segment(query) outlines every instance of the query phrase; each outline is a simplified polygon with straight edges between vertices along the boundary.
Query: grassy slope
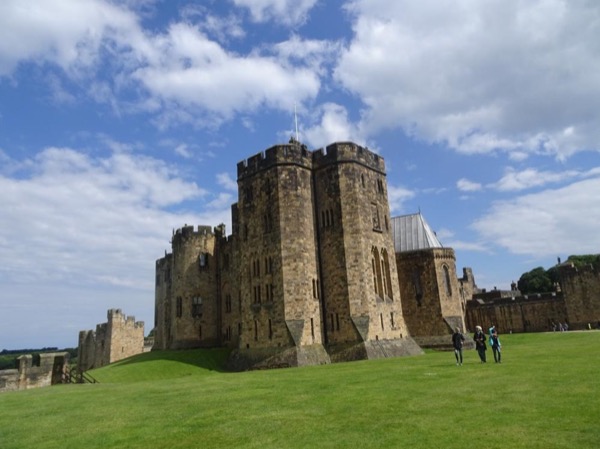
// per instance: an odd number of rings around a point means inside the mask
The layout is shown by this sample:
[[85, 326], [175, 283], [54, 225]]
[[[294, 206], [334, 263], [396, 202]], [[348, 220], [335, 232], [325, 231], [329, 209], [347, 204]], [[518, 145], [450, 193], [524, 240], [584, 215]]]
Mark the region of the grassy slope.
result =
[[466, 352], [465, 366], [455, 367], [452, 353], [428, 353], [423, 356], [292, 369], [238, 373], [222, 373], [219, 367], [226, 354], [221, 351], [189, 351], [146, 354], [91, 372], [102, 383], [93, 385], [70, 385], [0, 394], [0, 447], [6, 449], [35, 447], [39, 449], [72, 447], [99, 448], [185, 448], [236, 447], [403, 448], [461, 448], [479, 445], [486, 448], [596, 448], [600, 437], [600, 331], [547, 334], [519, 334], [503, 336], [504, 364], [480, 365], [474, 350]]

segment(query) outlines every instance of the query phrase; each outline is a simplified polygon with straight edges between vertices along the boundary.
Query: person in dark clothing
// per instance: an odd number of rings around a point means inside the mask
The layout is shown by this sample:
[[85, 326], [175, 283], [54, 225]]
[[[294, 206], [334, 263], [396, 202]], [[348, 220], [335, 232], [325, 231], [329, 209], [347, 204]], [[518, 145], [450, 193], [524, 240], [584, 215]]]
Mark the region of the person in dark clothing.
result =
[[487, 348], [486, 343], [486, 336], [483, 331], [481, 326], [476, 326], [476, 331], [473, 338], [475, 342], [476, 349], [480, 358], [481, 363], [486, 363], [486, 352]]
[[463, 361], [463, 355], [462, 350], [465, 339], [458, 326], [452, 336], [452, 341], [457, 365], [462, 365]]

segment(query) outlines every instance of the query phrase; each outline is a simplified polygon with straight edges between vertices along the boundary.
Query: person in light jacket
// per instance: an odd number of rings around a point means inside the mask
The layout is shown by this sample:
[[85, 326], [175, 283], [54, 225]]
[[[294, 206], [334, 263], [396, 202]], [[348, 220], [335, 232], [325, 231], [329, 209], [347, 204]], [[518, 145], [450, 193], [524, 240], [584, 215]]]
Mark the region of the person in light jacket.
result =
[[483, 331], [481, 326], [476, 326], [476, 330], [473, 338], [475, 342], [476, 349], [480, 358], [481, 363], [486, 363], [486, 352], [487, 348], [486, 343], [486, 336]]

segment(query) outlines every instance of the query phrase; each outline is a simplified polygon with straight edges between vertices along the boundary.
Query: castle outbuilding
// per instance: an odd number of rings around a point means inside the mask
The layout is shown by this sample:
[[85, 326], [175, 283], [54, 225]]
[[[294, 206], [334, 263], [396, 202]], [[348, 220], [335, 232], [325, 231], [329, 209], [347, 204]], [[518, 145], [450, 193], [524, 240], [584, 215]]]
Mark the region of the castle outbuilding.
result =
[[135, 321], [135, 317], [124, 315], [120, 309], [110, 309], [107, 313], [107, 322], [98, 324], [95, 331], [91, 330], [80, 331], [78, 347], [77, 366], [79, 372], [101, 367], [125, 358], [144, 352], [144, 321]]
[[541, 332], [562, 329], [600, 329], [600, 267], [597, 263], [578, 266], [569, 261], [556, 265], [559, 280], [556, 291], [522, 295], [515, 285], [509, 291], [497, 290], [476, 293], [467, 303], [466, 316], [467, 325], [472, 329], [476, 324], [483, 323], [495, 324], [499, 332]]
[[458, 327], [462, 332], [466, 331], [464, 318], [466, 302], [477, 288], [470, 268], [465, 268], [461, 279], [457, 279], [455, 254], [453, 249], [444, 247], [421, 214], [417, 213], [392, 218], [392, 228], [403, 313], [409, 332], [418, 344], [425, 347], [447, 347], [450, 343], [448, 337]]
[[[293, 139], [287, 144], [274, 146], [239, 163], [237, 167], [238, 202], [232, 205], [232, 235], [226, 236], [224, 227], [186, 226], [173, 232], [171, 252], [156, 261], [155, 320], [154, 349], [169, 349], [225, 346], [233, 349], [230, 365], [234, 369], [305, 365], [415, 354], [422, 352], [411, 336], [413, 327], [418, 336], [442, 335], [449, 340], [449, 327], [465, 324], [461, 315], [460, 288], [456, 279], [453, 251], [437, 245], [433, 248], [416, 248], [433, 252], [418, 260], [428, 262], [419, 267], [423, 287], [428, 310], [438, 309], [436, 318], [426, 325], [408, 325], [417, 319], [404, 316], [415, 311], [404, 306], [404, 296], [415, 302], [414, 284], [408, 254], [398, 258], [393, 239], [384, 160], [380, 156], [352, 142], [339, 142], [312, 152]], [[434, 307], [430, 295], [445, 295]], [[437, 270], [442, 274], [428, 273]]]

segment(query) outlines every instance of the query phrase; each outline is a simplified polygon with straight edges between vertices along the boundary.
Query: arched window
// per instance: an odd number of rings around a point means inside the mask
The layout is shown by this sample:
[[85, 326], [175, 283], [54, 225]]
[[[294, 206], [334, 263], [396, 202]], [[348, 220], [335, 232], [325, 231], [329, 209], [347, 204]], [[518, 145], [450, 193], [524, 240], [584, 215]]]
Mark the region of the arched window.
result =
[[421, 306], [422, 302], [423, 293], [421, 283], [419, 270], [416, 267], [413, 271], [412, 276], [412, 281], [414, 289], [415, 294], [415, 298], [418, 306]]
[[385, 288], [387, 296], [391, 299], [393, 299], [393, 292], [391, 278], [389, 259], [387, 251], [384, 249], [382, 252], [382, 267], [384, 275]]
[[182, 309], [183, 311], [182, 302], [182, 297], [177, 297], [176, 302], [176, 316], [178, 317], [182, 317]]
[[375, 291], [382, 299], [384, 296], [383, 282], [382, 277], [381, 262], [378, 249], [374, 246], [372, 249], [372, 264], [374, 273], [373, 274], [375, 287]]
[[447, 295], [450, 296], [452, 295], [451, 281], [448, 266], [444, 265], [443, 267], [444, 277], [444, 282], [446, 290]]

